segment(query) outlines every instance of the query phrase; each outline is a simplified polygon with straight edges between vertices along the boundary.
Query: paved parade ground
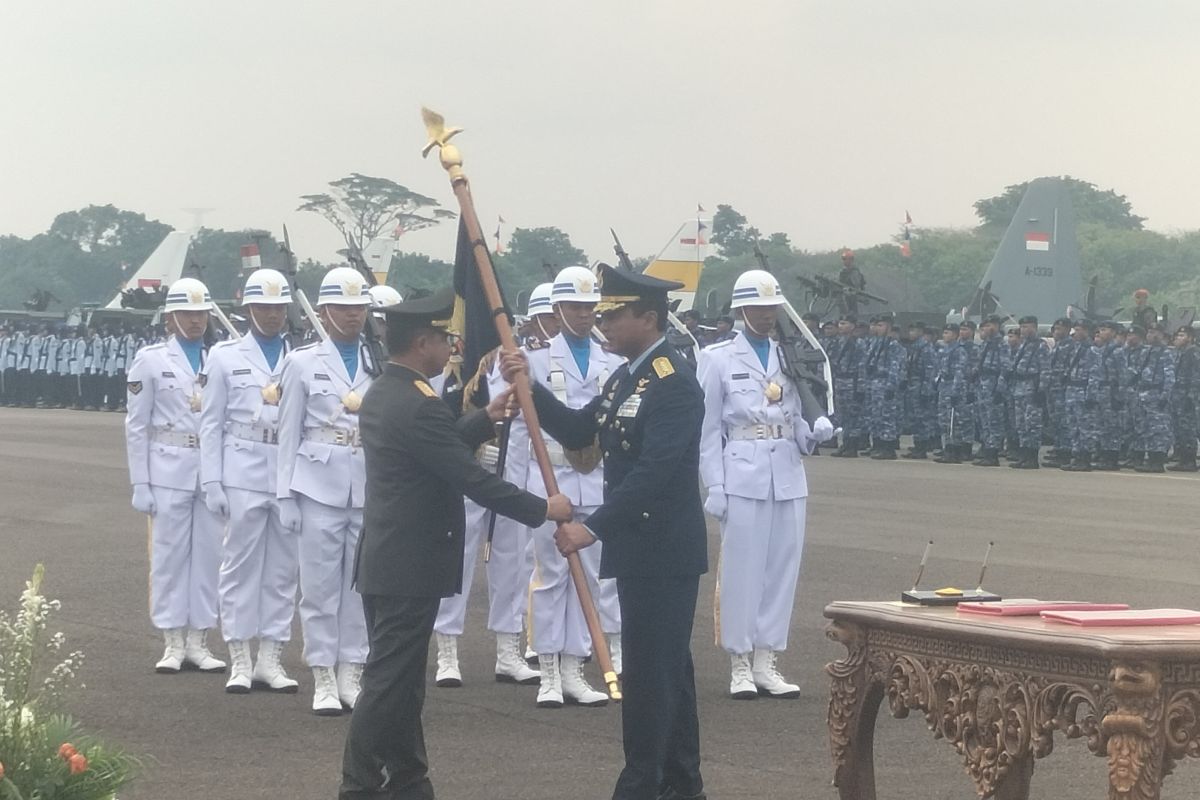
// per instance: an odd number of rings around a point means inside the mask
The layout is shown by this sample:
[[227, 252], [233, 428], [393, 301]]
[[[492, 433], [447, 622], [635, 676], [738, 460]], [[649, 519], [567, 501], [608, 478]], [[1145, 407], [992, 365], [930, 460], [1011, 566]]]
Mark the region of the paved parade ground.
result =
[[[823, 606], [832, 599], [890, 599], [910, 585], [926, 539], [937, 541], [923, 586], [973, 586], [986, 543], [995, 540], [986, 587], [1008, 596], [1125, 601], [1137, 607], [1200, 607], [1200, 480], [1194, 476], [1026, 471], [821, 457], [807, 460], [810, 491], [807, 541], [789, 649], [780, 662], [783, 674], [803, 687], [800, 700], [728, 700], [729, 658], [712, 645], [713, 573], [704, 578], [694, 637], [705, 779], [712, 800], [835, 797], [825, 735], [826, 681], [822, 666], [845, 652], [824, 638]], [[45, 592], [64, 604], [56, 619], [71, 647], [85, 650], [84, 689], [73, 706], [79, 719], [146, 758], [146, 772], [121, 800], [285, 798], [335, 798], [348, 718], [316, 718], [309, 711], [312, 675], [299, 661], [298, 624], [284, 664], [302, 682], [300, 695], [225, 695], [224, 677], [191, 673], [164, 677], [152, 671], [163, 645], [147, 619], [146, 519], [130, 509], [121, 414], [0, 408], [0, 606], [11, 609], [36, 562], [46, 564]], [[542, 710], [534, 707], [536, 689], [493, 682], [494, 638], [485, 631], [484, 570], [478, 570], [466, 634], [460, 642], [465, 688], [440, 690], [430, 685], [424, 721], [434, 782], [439, 798], [548, 800], [609, 797], [620, 763], [620, 708]], [[918, 715], [894, 721], [883, 708], [875, 745], [880, 800], [969, 798], [975, 793], [951, 747], [932, 738]], [[1053, 755], [1037, 763], [1032, 796], [1068, 800], [1105, 796], [1107, 767], [1078, 741], [1057, 740]], [[1200, 797], [1200, 764], [1188, 761], [1167, 780], [1163, 796], [1175, 800]], [[710, 552], [715, 567], [717, 534], [711, 529]]]

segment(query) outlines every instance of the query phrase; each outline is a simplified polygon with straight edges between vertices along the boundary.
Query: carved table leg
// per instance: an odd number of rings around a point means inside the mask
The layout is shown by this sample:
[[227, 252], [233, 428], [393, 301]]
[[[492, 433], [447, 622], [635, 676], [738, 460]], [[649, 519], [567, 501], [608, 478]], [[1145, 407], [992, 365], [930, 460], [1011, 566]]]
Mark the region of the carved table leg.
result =
[[1003, 779], [998, 783], [992, 800], [1029, 800], [1031, 780], [1034, 769], [1034, 760], [1031, 756], [1012, 761]]
[[845, 645], [848, 652], [844, 659], [827, 665], [826, 670], [831, 678], [831, 693], [827, 720], [835, 772], [834, 785], [838, 787], [840, 800], [876, 800], [873, 766], [873, 734], [878, 711], [883, 695], [883, 686], [869, 684], [866, 665], [866, 644], [865, 631], [857, 625], [835, 621], [828, 626], [826, 636]]
[[1159, 664], [1137, 662], [1128, 663], [1117, 662], [1111, 668], [1109, 678], [1116, 704], [1101, 720], [1101, 733], [1105, 737], [1109, 771], [1109, 800], [1158, 800], [1163, 779], [1169, 768], [1164, 770], [1166, 741], [1164, 721], [1164, 702]]

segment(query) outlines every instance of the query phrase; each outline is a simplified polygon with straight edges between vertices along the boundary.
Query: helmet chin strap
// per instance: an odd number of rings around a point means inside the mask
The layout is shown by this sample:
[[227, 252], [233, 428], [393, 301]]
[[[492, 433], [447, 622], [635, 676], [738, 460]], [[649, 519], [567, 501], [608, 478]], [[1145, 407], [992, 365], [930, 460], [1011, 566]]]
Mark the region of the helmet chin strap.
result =
[[583, 339], [587, 337], [578, 333], [567, 321], [564, 314], [559, 314], [558, 317], [560, 324], [564, 327], [577, 339]]
[[264, 339], [269, 338], [262, 328], [260, 324], [258, 323], [253, 305], [248, 307], [248, 312], [251, 323], [255, 329]]
[[741, 316], [743, 322], [747, 329], [760, 339], [765, 339], [769, 338], [770, 327], [769, 326], [766, 333], [759, 332], [750, 322], [744, 311]]
[[343, 339], [349, 338], [345, 332], [334, 320], [332, 315], [328, 313], [325, 315], [327, 324], [333, 328]]
[[544, 342], [552, 338], [545, 329], [541, 319], [542, 315], [540, 314], [535, 316], [534, 320], [542, 334]]

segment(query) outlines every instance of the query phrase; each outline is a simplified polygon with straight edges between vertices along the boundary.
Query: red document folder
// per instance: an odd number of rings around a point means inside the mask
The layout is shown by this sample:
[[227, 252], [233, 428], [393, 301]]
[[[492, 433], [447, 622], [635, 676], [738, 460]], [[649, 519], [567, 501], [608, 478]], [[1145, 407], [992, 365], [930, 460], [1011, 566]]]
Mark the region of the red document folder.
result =
[[1116, 611], [1047, 611], [1041, 613], [1041, 618], [1049, 622], [1058, 622], [1086, 627], [1113, 626], [1152, 626], [1200, 624], [1200, 610], [1169, 609], [1147, 609]]
[[962, 612], [998, 616], [1036, 616], [1043, 612], [1066, 611], [1093, 611], [1100, 612], [1129, 610], [1129, 605], [1120, 603], [1092, 603], [1084, 601], [1044, 601], [1033, 599], [1010, 599], [997, 602], [979, 603], [959, 603], [957, 609]]

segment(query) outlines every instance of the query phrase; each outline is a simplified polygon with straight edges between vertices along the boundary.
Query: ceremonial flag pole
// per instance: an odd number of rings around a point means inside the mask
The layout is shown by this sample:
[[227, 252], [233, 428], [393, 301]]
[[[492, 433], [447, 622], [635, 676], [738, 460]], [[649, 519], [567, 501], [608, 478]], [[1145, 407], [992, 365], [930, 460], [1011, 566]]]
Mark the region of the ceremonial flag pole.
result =
[[[423, 107], [422, 115], [430, 139], [421, 153], [426, 157], [434, 148], [438, 149], [441, 164], [448, 174], [461, 211], [461, 218], [469, 238], [482, 285], [489, 304], [502, 346], [509, 350], [517, 350], [517, 343], [505, 309], [467, 179], [462, 169], [462, 159], [457, 147], [448, 143], [453, 136], [461, 132], [462, 128], [447, 128], [443, 116]], [[612, 699], [621, 700], [621, 694], [603, 630], [578, 553], [571, 553], [566, 558], [592, 641], [593, 651]], [[515, 382], [515, 393], [528, 430], [534, 454], [549, 497], [559, 492], [556, 478], [540, 428], [528, 375], [522, 375]]]

